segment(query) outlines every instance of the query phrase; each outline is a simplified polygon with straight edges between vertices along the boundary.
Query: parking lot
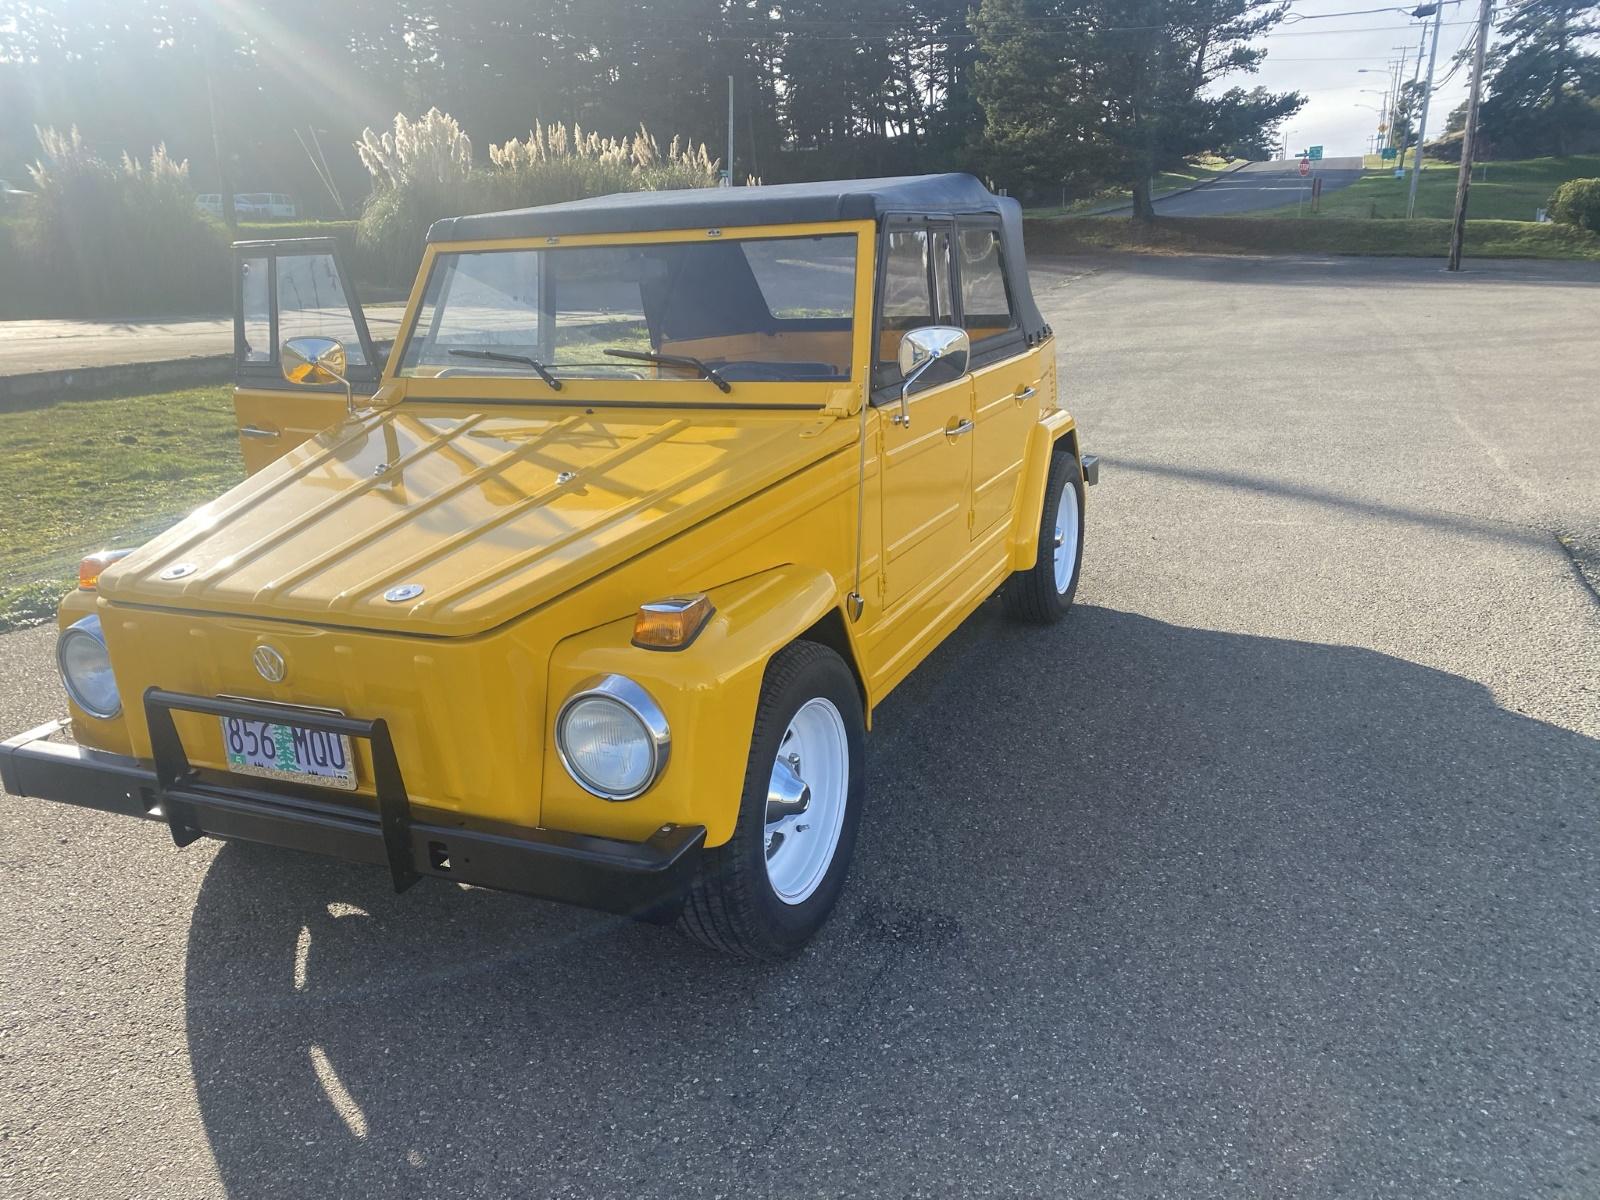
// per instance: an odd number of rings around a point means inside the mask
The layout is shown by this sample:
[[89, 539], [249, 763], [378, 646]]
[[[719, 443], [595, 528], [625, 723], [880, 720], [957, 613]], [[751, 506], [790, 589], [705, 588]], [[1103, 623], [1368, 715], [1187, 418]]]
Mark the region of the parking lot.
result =
[[[1090, 495], [1080, 607], [1058, 628], [1015, 628], [989, 603], [878, 711], [862, 840], [842, 906], [813, 949], [781, 967], [727, 962], [659, 930], [516, 897], [426, 883], [397, 898], [382, 872], [248, 845], [173, 847], [160, 827], [0, 796], [0, 1194], [35, 1197], [888, 1195], [1522, 1197], [1600, 1191], [1600, 595], [1600, 393], [1593, 384], [1600, 269], [1584, 264], [1479, 263], [1457, 278], [1417, 260], [1145, 258], [1035, 263], [1039, 303], [1060, 337], [1063, 389], [1103, 467]], [[58, 715], [51, 630], [0, 636], [0, 735]]]

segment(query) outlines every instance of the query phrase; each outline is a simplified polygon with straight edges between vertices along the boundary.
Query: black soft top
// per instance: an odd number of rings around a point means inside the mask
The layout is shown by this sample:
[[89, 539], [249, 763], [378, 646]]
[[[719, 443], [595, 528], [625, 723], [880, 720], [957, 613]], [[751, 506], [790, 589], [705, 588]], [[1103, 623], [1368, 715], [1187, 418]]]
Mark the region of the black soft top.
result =
[[936, 216], [991, 215], [1001, 219], [1008, 281], [1021, 330], [1031, 340], [1047, 332], [1030, 290], [1023, 251], [1021, 209], [1015, 199], [994, 195], [973, 175], [962, 173], [742, 187], [626, 192], [537, 207], [443, 219], [433, 224], [428, 234], [429, 243], [644, 232], [694, 228], [733, 228], [744, 226], [866, 220], [905, 214]]

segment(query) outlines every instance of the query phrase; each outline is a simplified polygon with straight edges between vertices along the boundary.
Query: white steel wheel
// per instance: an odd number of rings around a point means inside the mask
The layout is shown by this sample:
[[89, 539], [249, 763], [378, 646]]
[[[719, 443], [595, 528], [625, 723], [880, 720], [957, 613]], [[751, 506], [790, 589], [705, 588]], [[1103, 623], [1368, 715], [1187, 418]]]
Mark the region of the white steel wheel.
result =
[[764, 846], [767, 877], [778, 899], [789, 906], [804, 903], [815, 892], [831, 865], [843, 824], [850, 783], [849, 745], [843, 718], [832, 702], [822, 696], [809, 699], [794, 715], [781, 739], [768, 786]]
[[855, 676], [839, 653], [817, 642], [798, 640], [778, 651], [766, 668], [756, 709], [735, 827], [729, 840], [705, 849], [677, 922], [683, 933], [712, 948], [747, 958], [777, 960], [796, 955], [826, 922], [844, 889], [865, 801], [865, 717]]
[[1070, 480], [1062, 485], [1058, 499], [1054, 529], [1053, 568], [1055, 587], [1058, 594], [1065, 594], [1073, 581], [1078, 558], [1080, 516], [1078, 487]]

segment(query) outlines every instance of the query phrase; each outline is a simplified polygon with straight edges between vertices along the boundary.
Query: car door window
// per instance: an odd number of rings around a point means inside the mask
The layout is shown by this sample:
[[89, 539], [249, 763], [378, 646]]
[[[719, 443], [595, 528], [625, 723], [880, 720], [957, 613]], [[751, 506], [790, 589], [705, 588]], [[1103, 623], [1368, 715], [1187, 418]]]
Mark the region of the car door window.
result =
[[279, 368], [282, 343], [298, 337], [319, 336], [337, 340], [345, 347], [348, 378], [354, 387], [369, 393], [377, 382], [383, 362], [383, 347], [372, 342], [361, 307], [352, 293], [331, 239], [286, 239], [280, 242], [256, 241], [235, 244], [235, 284], [234, 313], [236, 385], [253, 389], [299, 389], [282, 379]]
[[345, 345], [348, 365], [359, 368], [368, 365], [334, 259], [332, 254], [281, 255], [277, 261], [277, 287], [280, 342], [307, 335], [333, 338]]
[[974, 343], [1018, 328], [1006, 285], [1000, 238], [997, 231], [983, 228], [969, 229], [963, 228], [959, 235], [961, 289], [963, 325]]
[[[879, 389], [899, 383], [898, 351], [903, 334], [911, 329], [956, 322], [954, 255], [954, 232], [950, 222], [920, 222], [888, 229], [884, 250], [874, 386]], [[937, 366], [926, 372], [919, 382], [918, 387], [948, 380], [950, 373]]]

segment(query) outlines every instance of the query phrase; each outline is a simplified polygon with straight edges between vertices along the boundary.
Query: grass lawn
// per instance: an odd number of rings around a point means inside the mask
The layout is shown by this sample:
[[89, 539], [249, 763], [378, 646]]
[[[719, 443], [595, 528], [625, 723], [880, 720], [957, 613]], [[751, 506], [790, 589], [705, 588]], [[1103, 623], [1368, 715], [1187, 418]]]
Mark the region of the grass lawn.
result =
[[[1189, 163], [1180, 169], [1161, 173], [1153, 177], [1153, 191], [1156, 196], [1178, 190], [1215, 177], [1228, 171], [1239, 165], [1239, 160], [1203, 158]], [[1124, 189], [1110, 189], [1098, 194], [1073, 200], [1064, 206], [1059, 205], [1025, 209], [1027, 217], [1046, 217], [1077, 214], [1105, 205], [1131, 203], [1131, 191]]]
[[[1572, 178], [1600, 177], [1600, 155], [1484, 163], [1476, 167], [1469, 197], [1469, 218], [1533, 222], [1538, 209], [1546, 206], [1555, 186]], [[1391, 168], [1388, 172], [1370, 174], [1349, 187], [1324, 195], [1318, 217], [1391, 219], [1405, 217], [1409, 179], [1394, 178]], [[1417, 214], [1418, 218], [1449, 218], [1453, 213], [1458, 168], [1456, 164], [1427, 159], [1418, 186]], [[1297, 207], [1292, 205], [1255, 214], [1264, 217], [1293, 216]]]
[[[1025, 236], [1030, 252], [1068, 254], [1112, 250], [1164, 253], [1251, 254], [1318, 253], [1387, 256], [1446, 257], [1451, 223], [1444, 219], [1384, 221], [1327, 217], [1315, 220], [1290, 217], [1271, 219], [1243, 215], [1230, 217], [1161, 218], [1152, 223], [1140, 223], [1123, 216], [1068, 217], [1028, 222]], [[1464, 252], [1469, 257], [1575, 259], [1600, 261], [1600, 237], [1572, 226], [1476, 219], [1468, 223]]]
[[72, 401], [0, 414], [0, 567], [0, 630], [52, 618], [60, 596], [75, 583], [78, 559], [99, 549], [136, 546], [244, 477], [228, 386]]

